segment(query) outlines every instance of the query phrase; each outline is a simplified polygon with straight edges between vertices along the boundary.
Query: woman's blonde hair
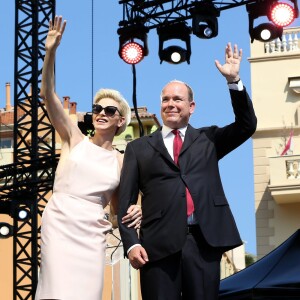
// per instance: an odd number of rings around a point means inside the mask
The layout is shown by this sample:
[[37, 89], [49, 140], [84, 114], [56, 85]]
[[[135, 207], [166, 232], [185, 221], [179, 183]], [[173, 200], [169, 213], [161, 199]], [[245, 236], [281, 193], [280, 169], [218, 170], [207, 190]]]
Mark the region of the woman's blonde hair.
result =
[[120, 107], [120, 110], [121, 114], [125, 119], [125, 120], [124, 124], [120, 127], [116, 133], [116, 135], [119, 135], [124, 132], [128, 124], [130, 123], [131, 119], [131, 111], [130, 107], [125, 99], [121, 94], [119, 91], [111, 89], [101, 89], [95, 94], [94, 99], [94, 104], [97, 104], [100, 100], [104, 98], [108, 98], [112, 99], [118, 103]]

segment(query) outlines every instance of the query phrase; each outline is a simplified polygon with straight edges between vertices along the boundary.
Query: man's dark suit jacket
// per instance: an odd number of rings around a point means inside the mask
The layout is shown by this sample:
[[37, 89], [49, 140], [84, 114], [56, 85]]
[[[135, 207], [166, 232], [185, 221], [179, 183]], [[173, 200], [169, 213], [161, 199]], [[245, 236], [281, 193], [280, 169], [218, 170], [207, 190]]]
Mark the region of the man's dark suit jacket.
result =
[[[179, 160], [180, 168], [175, 164], [165, 147], [160, 129], [148, 136], [142, 137], [131, 142], [127, 146], [125, 153], [120, 185], [120, 205], [118, 214], [120, 231], [125, 253], [133, 244], [141, 244], [146, 250], [150, 261], [158, 260], [181, 250], [185, 242], [187, 234], [187, 224], [185, 186], [187, 186], [193, 198], [196, 216], [202, 233], [208, 244], [226, 251], [242, 244], [240, 236], [222, 186], [218, 165], [218, 161], [228, 153], [236, 148], [252, 136], [256, 129], [256, 118], [250, 98], [244, 87], [243, 91], [230, 90], [235, 119], [233, 123], [222, 128], [215, 126], [196, 129], [189, 125], [187, 129]], [[143, 217], [139, 237], [134, 229], [130, 229], [121, 224], [121, 219], [126, 213], [129, 206], [137, 202], [139, 191], [142, 195], [142, 207]]]

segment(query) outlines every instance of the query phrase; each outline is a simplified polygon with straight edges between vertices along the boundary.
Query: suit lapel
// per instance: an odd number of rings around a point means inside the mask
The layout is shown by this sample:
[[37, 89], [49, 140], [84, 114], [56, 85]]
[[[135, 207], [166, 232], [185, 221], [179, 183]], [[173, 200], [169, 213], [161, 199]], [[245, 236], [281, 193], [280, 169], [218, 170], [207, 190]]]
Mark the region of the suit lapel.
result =
[[[163, 157], [164, 155], [164, 157], [175, 165], [176, 165], [173, 160], [164, 144], [161, 131], [161, 128], [148, 136], [149, 137], [148, 141], [154, 149], [155, 149], [160, 152]], [[192, 126], [188, 125], [183, 145], [180, 154], [180, 156], [184, 154], [184, 153], [193, 143], [198, 137], [199, 136], [199, 132], [194, 128]]]
[[186, 132], [185, 139], [184, 137], [184, 141], [180, 154], [180, 156], [189, 148], [198, 137], [199, 136], [199, 132], [194, 128], [192, 126], [188, 125]]
[[154, 133], [149, 135], [148, 141], [154, 149], [156, 149], [164, 157], [175, 165], [176, 165], [173, 160], [164, 144], [161, 131], [161, 128], [157, 130]]

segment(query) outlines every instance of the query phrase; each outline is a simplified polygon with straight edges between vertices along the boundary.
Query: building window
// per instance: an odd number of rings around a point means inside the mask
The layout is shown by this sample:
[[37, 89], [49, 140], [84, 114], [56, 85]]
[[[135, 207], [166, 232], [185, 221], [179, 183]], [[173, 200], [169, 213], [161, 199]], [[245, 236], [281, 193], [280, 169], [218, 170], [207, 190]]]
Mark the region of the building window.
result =
[[12, 148], [13, 142], [12, 138], [0, 138], [0, 148]]

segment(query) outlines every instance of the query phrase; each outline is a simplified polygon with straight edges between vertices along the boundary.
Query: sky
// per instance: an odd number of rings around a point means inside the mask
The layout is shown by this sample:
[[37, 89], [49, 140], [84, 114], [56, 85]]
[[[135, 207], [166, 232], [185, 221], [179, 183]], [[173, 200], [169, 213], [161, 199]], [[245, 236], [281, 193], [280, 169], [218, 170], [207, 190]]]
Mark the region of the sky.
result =
[[[197, 128], [212, 125], [225, 126], [234, 120], [228, 89], [225, 78], [221, 75], [215, 66], [215, 58], [224, 64], [226, 43], [230, 42], [243, 49], [243, 59], [241, 65], [240, 76], [250, 95], [251, 91], [250, 65], [248, 61], [250, 54], [250, 39], [248, 31], [248, 16], [245, 5], [222, 11], [218, 19], [219, 27], [218, 37], [207, 40], [191, 35], [191, 44], [192, 52], [190, 64], [185, 63], [174, 65], [164, 62], [160, 64], [158, 53], [158, 36], [155, 29], [149, 30], [148, 39], [149, 55], [145, 57], [143, 61], [136, 65], [137, 85], [136, 89], [138, 106], [144, 106], [160, 120], [160, 101], [159, 97], [162, 87], [171, 80], [176, 79], [187, 82], [194, 90], [196, 105], [196, 110], [191, 119], [191, 125]], [[69, 96], [73, 102], [77, 102], [77, 110], [82, 112], [91, 111], [92, 99], [97, 90], [101, 88], [112, 88], [120, 91], [132, 107], [133, 78], [131, 65], [126, 64], [118, 55], [119, 39], [117, 32], [119, 24], [123, 17], [122, 5], [116, 0], [104, 0], [98, 1], [88, 0], [56, 0], [56, 14], [61, 15], [67, 20], [67, 26], [61, 44], [57, 50], [56, 69], [56, 89], [59, 97]], [[242, 239], [245, 243], [247, 253], [256, 254], [256, 242], [252, 140], [248, 139], [245, 143], [222, 159], [219, 164], [224, 190], [236, 221]], [[5, 107], [5, 84], [10, 81], [13, 92], [14, 72], [14, 29], [15, 1], [8, 1], [0, 0], [0, 39], [2, 46], [0, 50], [0, 108]], [[297, 20], [289, 26], [299, 26], [299, 20]]]

